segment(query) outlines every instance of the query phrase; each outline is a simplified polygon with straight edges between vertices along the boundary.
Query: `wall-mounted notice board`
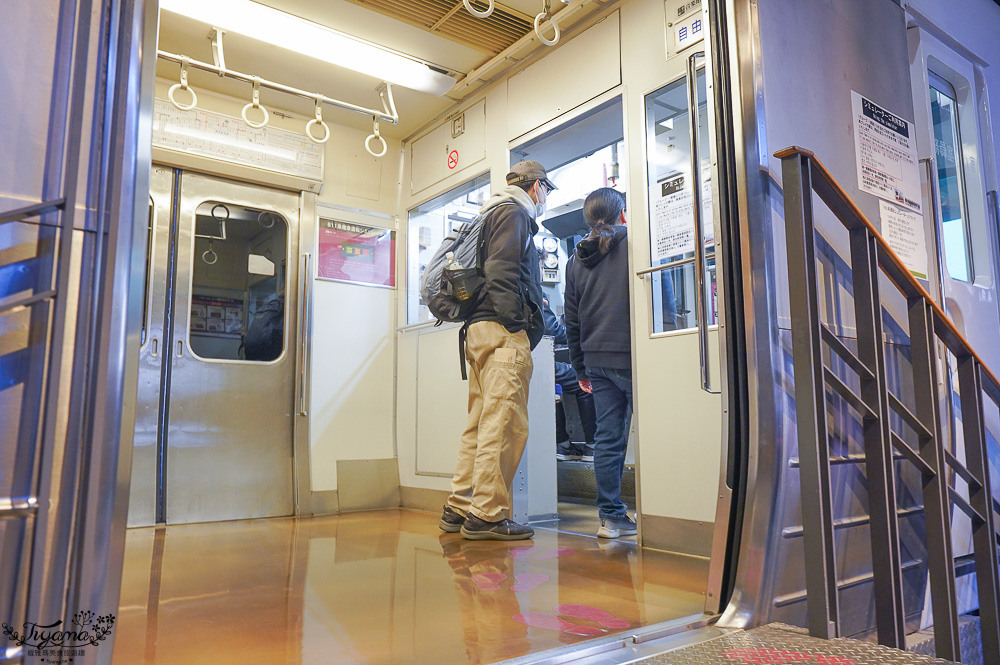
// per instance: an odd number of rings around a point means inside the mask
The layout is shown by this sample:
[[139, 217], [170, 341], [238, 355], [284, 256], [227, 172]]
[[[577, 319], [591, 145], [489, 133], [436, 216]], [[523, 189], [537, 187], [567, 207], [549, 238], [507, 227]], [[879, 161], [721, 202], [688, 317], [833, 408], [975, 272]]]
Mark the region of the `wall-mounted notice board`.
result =
[[206, 110], [181, 111], [165, 100], [157, 99], [154, 105], [153, 130], [153, 146], [285, 174], [320, 182], [324, 180], [324, 146], [313, 142], [303, 133], [268, 126], [260, 129], [253, 129], [241, 119]]

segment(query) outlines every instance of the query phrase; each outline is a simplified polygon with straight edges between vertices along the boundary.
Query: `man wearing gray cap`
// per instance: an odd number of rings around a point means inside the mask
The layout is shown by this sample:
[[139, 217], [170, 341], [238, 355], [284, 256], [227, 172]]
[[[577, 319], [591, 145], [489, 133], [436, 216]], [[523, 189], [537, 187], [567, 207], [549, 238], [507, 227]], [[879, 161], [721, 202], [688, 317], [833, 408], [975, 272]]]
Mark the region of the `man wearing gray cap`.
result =
[[533, 529], [510, 520], [512, 482], [528, 436], [527, 398], [532, 368], [531, 351], [543, 336], [542, 299], [538, 255], [532, 238], [538, 230], [537, 218], [544, 212], [548, 192], [556, 188], [538, 161], [523, 161], [514, 165], [506, 178], [508, 184], [480, 209], [483, 225], [479, 255], [485, 281], [482, 294], [465, 326], [465, 356], [470, 366], [468, 421], [462, 436], [452, 488], [439, 525], [444, 532], [461, 532], [465, 538], [475, 540], [519, 540], [533, 537]]

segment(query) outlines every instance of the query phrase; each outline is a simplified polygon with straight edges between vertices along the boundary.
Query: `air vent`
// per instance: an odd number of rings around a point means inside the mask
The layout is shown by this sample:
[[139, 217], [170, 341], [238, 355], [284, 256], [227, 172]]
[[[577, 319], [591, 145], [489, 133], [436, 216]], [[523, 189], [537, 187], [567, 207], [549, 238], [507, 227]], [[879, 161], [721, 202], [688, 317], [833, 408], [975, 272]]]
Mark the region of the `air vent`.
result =
[[[461, 0], [348, 0], [354, 3], [444, 37], [453, 41], [492, 55], [498, 54], [529, 32], [533, 30], [533, 19], [497, 2], [494, 11], [487, 19], [476, 18], [466, 11]], [[484, 11], [488, 4], [483, 0], [471, 0], [474, 7]]]

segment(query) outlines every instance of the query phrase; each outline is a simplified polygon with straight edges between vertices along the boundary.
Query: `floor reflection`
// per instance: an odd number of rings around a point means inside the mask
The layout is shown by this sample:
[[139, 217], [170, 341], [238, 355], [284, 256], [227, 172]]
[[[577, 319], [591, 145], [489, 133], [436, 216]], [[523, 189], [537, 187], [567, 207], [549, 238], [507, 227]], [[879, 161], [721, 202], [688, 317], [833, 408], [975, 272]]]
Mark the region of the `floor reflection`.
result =
[[609, 541], [539, 528], [533, 541], [502, 542], [466, 541], [458, 534], [444, 534], [437, 529], [437, 516], [414, 511], [394, 510], [317, 518], [261, 520], [129, 530], [113, 664], [350, 664], [489, 663], [701, 612], [707, 572], [706, 562], [638, 549], [632, 541]]

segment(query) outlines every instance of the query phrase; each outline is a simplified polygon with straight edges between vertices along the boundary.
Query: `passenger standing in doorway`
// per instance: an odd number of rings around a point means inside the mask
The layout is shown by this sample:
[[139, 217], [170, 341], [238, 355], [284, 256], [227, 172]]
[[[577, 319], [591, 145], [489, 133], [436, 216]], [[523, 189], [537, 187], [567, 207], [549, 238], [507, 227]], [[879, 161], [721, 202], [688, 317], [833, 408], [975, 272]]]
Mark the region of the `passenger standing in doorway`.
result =
[[460, 532], [466, 538], [476, 540], [519, 540], [533, 537], [533, 529], [510, 520], [511, 487], [528, 435], [527, 399], [532, 367], [531, 351], [543, 336], [542, 297], [538, 255], [532, 238], [539, 228], [535, 219], [543, 213], [548, 193], [556, 188], [539, 162], [521, 161], [506, 176], [508, 186], [492, 197], [478, 213], [484, 217], [480, 253], [485, 281], [481, 299], [466, 323], [465, 356], [470, 366], [467, 428], [462, 436], [452, 488], [439, 525], [445, 532]]
[[624, 470], [628, 424], [632, 406], [630, 308], [629, 304], [627, 238], [625, 223], [625, 195], [611, 188], [601, 188], [589, 194], [584, 203], [584, 216], [592, 232], [579, 242], [568, 264], [565, 300], [568, 342], [572, 364], [578, 375], [581, 388], [593, 394], [597, 413], [597, 428], [594, 453], [594, 464], [598, 495], [597, 499], [601, 524], [597, 536], [608, 538], [637, 534], [636, 526], [621, 499], [621, 481]]

